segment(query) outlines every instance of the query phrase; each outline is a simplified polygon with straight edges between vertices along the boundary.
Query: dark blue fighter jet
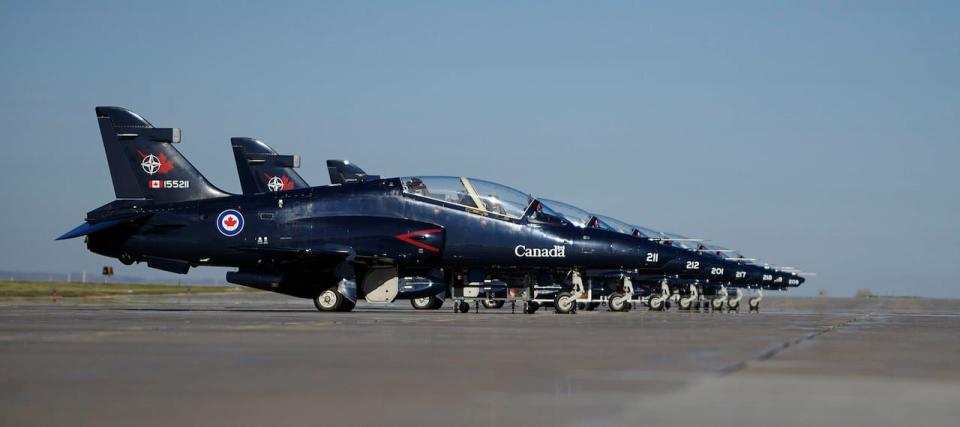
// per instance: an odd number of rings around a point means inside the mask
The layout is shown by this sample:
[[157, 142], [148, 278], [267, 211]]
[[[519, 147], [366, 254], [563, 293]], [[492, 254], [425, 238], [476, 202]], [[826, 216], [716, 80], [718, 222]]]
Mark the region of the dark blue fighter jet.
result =
[[[543, 209], [541, 203], [527, 194], [496, 183], [463, 177], [418, 177], [361, 179], [347, 184], [305, 188], [251, 195], [230, 195], [211, 184], [173, 146], [181, 140], [180, 129], [155, 127], [137, 113], [118, 107], [95, 108], [117, 200], [88, 212], [84, 223], [60, 237], [64, 239], [85, 236], [88, 250], [128, 263], [145, 262], [150, 267], [182, 274], [197, 266], [221, 266], [237, 268], [226, 275], [229, 282], [313, 300], [320, 311], [349, 311], [360, 297], [380, 303], [397, 298], [399, 277], [429, 276], [440, 270], [444, 282], [454, 288], [477, 276], [495, 276], [512, 287], [525, 288], [548, 281], [568, 283], [576, 289], [578, 277], [587, 269], [615, 271], [640, 268], [661, 269], [678, 259], [698, 259], [701, 255], [602, 229], [573, 227]], [[651, 250], [660, 254], [655, 262], [645, 261]]]

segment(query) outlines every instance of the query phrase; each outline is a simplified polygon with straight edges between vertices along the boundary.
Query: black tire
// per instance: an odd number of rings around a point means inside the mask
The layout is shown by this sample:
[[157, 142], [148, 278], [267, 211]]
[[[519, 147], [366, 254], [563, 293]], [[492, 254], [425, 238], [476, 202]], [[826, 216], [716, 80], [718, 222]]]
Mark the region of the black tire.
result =
[[572, 294], [568, 292], [562, 292], [555, 297], [554, 302], [554, 309], [556, 313], [561, 314], [569, 314], [573, 312], [577, 304]]
[[659, 298], [650, 298], [647, 303], [648, 307], [651, 311], [662, 311], [664, 308], [664, 300], [663, 300]]
[[484, 307], [488, 309], [499, 309], [503, 307], [505, 303], [505, 301], [500, 300], [496, 300], [486, 299], [481, 302]]
[[344, 298], [340, 306], [337, 311], [340, 312], [348, 312], [352, 311], [355, 307], [356, 303], [351, 301], [348, 299]]
[[739, 311], [739, 301], [733, 303], [729, 301], [728, 300], [727, 305], [728, 310], [733, 311]]
[[540, 305], [537, 301], [531, 301], [527, 303], [526, 313], [529, 314], [533, 314], [539, 309]]
[[461, 301], [458, 305], [459, 311], [462, 313], [469, 313], [470, 309], [470, 304], [464, 301]]
[[608, 306], [611, 312], [624, 312], [629, 310], [629, 302], [624, 294], [616, 292], [611, 294], [608, 299]]
[[753, 311], [759, 311], [760, 301], [759, 302], [756, 298], [752, 298], [748, 300], [748, 305], [750, 310]]
[[716, 298], [712, 299], [710, 304], [711, 308], [715, 311], [722, 311], [723, 309], [723, 303], [721, 299], [719, 298]]
[[334, 289], [331, 288], [324, 291], [313, 299], [315, 306], [319, 311], [326, 312], [333, 312], [340, 311], [340, 308], [347, 299]]
[[692, 309], [693, 305], [693, 301], [683, 298], [679, 298], [677, 304], [678, 302], [678, 308], [679, 310], [688, 311]]

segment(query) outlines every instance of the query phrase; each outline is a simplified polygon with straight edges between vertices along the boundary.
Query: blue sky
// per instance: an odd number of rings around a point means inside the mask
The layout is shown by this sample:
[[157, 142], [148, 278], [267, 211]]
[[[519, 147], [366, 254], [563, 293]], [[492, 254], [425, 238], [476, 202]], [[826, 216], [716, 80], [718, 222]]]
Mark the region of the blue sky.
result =
[[[54, 242], [53, 238], [82, 221], [85, 212], [114, 198], [92, 107], [118, 104], [139, 112], [158, 126], [183, 127], [182, 152], [218, 187], [240, 191], [228, 143], [231, 136], [256, 136], [281, 151], [303, 155], [302, 175], [312, 184], [326, 184], [325, 158], [346, 158], [382, 175], [447, 174], [481, 177], [647, 226], [710, 239], [773, 263], [799, 266], [819, 274], [796, 293], [810, 295], [822, 288], [835, 295], [851, 295], [858, 287], [896, 295], [960, 296], [960, 232], [957, 158], [960, 150], [960, 3], [956, 2], [483, 2], [340, 2], [268, 3], [160, 2], [143, 6], [129, 2], [3, 2], [0, 6], [0, 79], [0, 125], [4, 132], [0, 171], [0, 271], [96, 271], [109, 260], [86, 252], [78, 241]], [[162, 276], [141, 267], [123, 268], [123, 273]], [[223, 272], [199, 270], [190, 274], [206, 278]]]

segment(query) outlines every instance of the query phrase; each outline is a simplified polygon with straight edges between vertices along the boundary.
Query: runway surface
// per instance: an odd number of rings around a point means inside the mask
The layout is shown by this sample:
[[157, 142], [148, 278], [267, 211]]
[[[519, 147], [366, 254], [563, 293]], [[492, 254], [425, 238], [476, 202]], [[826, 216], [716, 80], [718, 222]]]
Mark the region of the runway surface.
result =
[[455, 315], [449, 307], [433, 312], [413, 311], [406, 302], [387, 307], [360, 306], [354, 313], [318, 313], [309, 301], [253, 292], [243, 295], [136, 297], [84, 301], [0, 303], [0, 415], [3, 425], [437, 425], [779, 425], [893, 425], [957, 426], [960, 415], [960, 304], [956, 300], [767, 298], [762, 313], [646, 312], [613, 313], [602, 311], [560, 316], [544, 310], [534, 315], [511, 314], [509, 309]]

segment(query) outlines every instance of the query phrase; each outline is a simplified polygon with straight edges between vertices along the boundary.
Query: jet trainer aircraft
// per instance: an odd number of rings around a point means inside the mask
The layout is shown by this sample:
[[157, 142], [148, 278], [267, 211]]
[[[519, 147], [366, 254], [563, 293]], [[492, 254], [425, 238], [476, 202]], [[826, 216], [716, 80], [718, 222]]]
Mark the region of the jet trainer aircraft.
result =
[[[722, 254], [731, 251], [681, 236], [658, 232], [642, 227], [634, 226], [610, 217], [593, 214], [568, 204], [553, 200], [539, 199], [544, 205], [542, 209], [564, 219], [572, 226], [601, 228], [682, 248], [706, 254], [716, 264], [709, 266], [694, 262], [685, 264], [683, 271], [669, 276], [665, 270], [659, 274], [640, 274], [639, 270], [629, 273], [634, 285], [641, 288], [637, 296], [648, 295], [647, 304], [652, 309], [662, 309], [671, 295], [678, 295], [677, 305], [682, 309], [689, 309], [700, 302], [698, 296], [712, 296], [712, 307], [717, 311], [726, 303], [730, 309], [738, 309], [740, 297], [727, 299], [727, 287], [751, 287], [749, 277], [759, 284], [761, 277], [754, 267]], [[285, 190], [279, 186], [268, 188], [268, 180], [280, 181], [281, 177], [286, 183], [288, 175], [302, 181], [287, 160], [283, 168], [275, 168], [269, 173], [259, 173], [251, 169], [267, 164], [262, 156], [283, 159], [293, 156], [280, 156], [265, 144], [250, 138], [232, 138], [239, 176], [262, 176], [260, 185], [254, 192], [245, 190], [244, 195]], [[434, 296], [447, 287], [444, 283], [414, 278], [403, 278], [399, 298], [411, 298], [414, 308], [437, 308], [442, 302]], [[341, 184], [380, 178], [368, 174], [357, 166], [346, 161], [327, 160], [331, 184]], [[599, 277], [591, 277], [591, 271], [587, 273], [585, 286], [592, 291], [589, 295], [590, 300], [576, 299], [587, 309], [594, 309], [602, 298], [616, 297], [614, 290], [606, 286], [593, 287], [594, 281], [603, 283], [603, 276], [612, 272], [602, 271]], [[481, 285], [488, 296], [482, 300], [486, 308], [500, 308], [507, 291], [502, 283], [487, 280]], [[537, 289], [538, 296], [556, 294], [556, 286]], [[749, 299], [752, 310], [759, 307], [759, 297]], [[243, 153], [259, 153], [257, 158], [247, 159]], [[669, 290], [660, 296], [652, 295], [663, 288]], [[619, 301], [610, 300], [615, 311]], [[614, 276], [625, 273], [620, 271], [613, 271]], [[690, 285], [691, 292], [684, 291]]]
[[[360, 179], [349, 184], [307, 188], [253, 195], [231, 195], [210, 184], [172, 145], [181, 141], [179, 129], [157, 128], [135, 112], [116, 107], [95, 108], [117, 199], [88, 213], [85, 222], [59, 238], [63, 239], [86, 236], [87, 249], [125, 263], [146, 262], [149, 267], [182, 274], [197, 266], [222, 266], [238, 268], [226, 276], [233, 283], [311, 299], [321, 311], [351, 311], [358, 297], [382, 303], [397, 298], [399, 277], [426, 276], [442, 268], [445, 282], [455, 289], [474, 277], [495, 276], [511, 287], [529, 288], [538, 283], [567, 283], [577, 290], [584, 270], [670, 269], [690, 260], [703, 261], [700, 254], [601, 229], [570, 226], [563, 218], [544, 210], [541, 202], [527, 194], [497, 183], [464, 177], [417, 177]], [[657, 261], [649, 261], [649, 253], [658, 253]], [[569, 296], [556, 305], [569, 306]]]

